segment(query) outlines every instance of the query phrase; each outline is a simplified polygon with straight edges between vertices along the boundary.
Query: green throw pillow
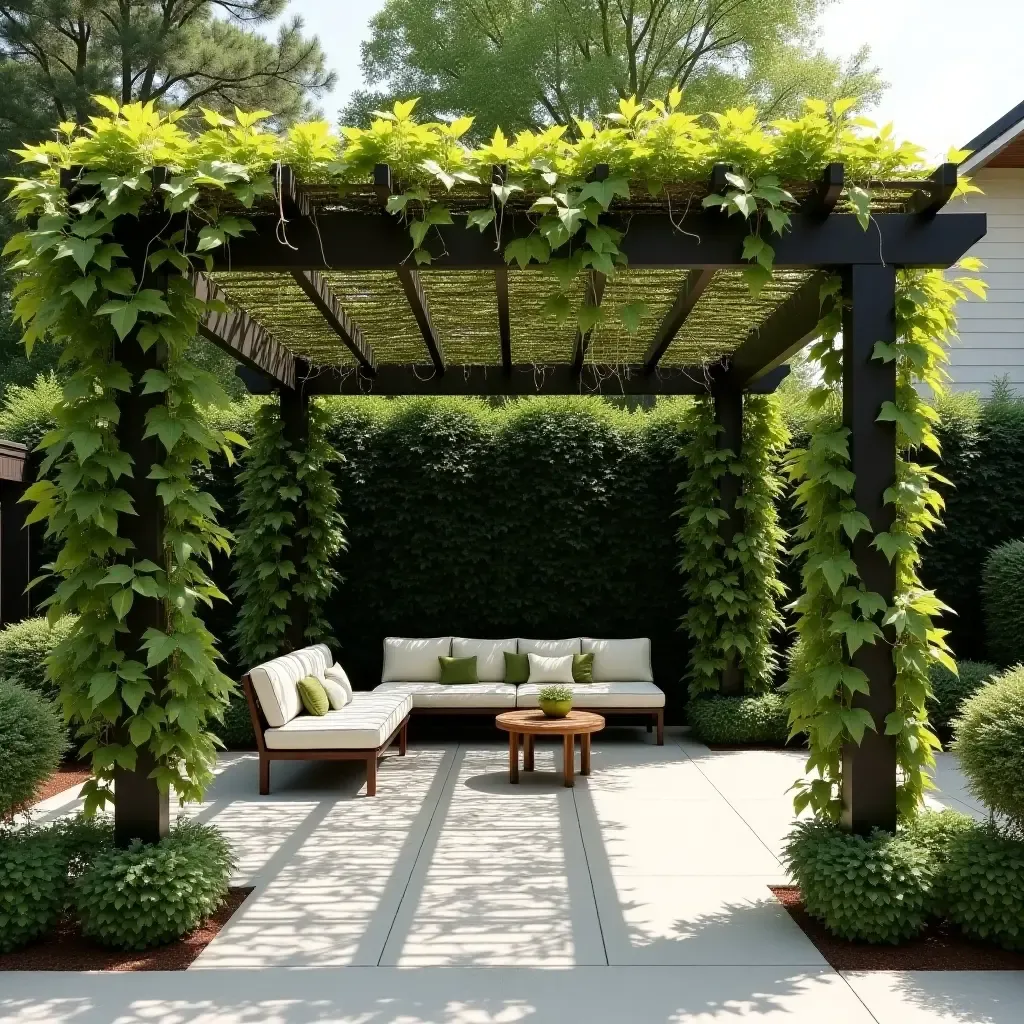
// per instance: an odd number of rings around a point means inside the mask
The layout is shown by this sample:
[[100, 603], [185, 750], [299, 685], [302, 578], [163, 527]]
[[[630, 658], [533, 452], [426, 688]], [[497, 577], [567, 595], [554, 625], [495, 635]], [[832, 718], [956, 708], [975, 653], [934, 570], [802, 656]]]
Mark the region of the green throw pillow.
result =
[[469, 684], [478, 682], [476, 662], [477, 664], [477, 656], [461, 657], [438, 657], [440, 665], [440, 684]]
[[573, 654], [572, 674], [575, 683], [582, 683], [589, 684], [594, 682], [593, 677], [593, 670], [594, 652], [582, 654]]
[[297, 685], [301, 703], [308, 714], [319, 717], [326, 715], [330, 707], [328, 695], [321, 681], [316, 676], [309, 676], [300, 680]]
[[529, 654], [521, 654], [504, 652], [505, 671], [503, 680], [508, 684], [523, 684], [529, 681]]

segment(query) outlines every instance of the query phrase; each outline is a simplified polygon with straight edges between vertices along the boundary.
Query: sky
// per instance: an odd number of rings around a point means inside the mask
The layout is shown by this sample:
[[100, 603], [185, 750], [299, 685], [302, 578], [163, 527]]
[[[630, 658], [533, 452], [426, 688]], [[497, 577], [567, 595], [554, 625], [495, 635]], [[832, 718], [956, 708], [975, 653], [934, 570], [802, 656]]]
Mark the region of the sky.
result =
[[[1024, 35], [1024, 4], [1017, 0], [845, 0], [835, 0], [822, 17], [820, 43], [826, 51], [841, 56], [867, 42], [889, 88], [872, 116], [881, 123], [893, 120], [898, 134], [924, 146], [930, 155], [942, 156], [950, 146], [961, 146], [1024, 98], [1024, 66], [1019, 49]], [[339, 79], [333, 94], [321, 100], [324, 113], [332, 121], [350, 93], [361, 86], [360, 42], [369, 36], [368, 21], [383, 5], [383, 0], [291, 0], [287, 13], [303, 17], [307, 32], [317, 34]]]

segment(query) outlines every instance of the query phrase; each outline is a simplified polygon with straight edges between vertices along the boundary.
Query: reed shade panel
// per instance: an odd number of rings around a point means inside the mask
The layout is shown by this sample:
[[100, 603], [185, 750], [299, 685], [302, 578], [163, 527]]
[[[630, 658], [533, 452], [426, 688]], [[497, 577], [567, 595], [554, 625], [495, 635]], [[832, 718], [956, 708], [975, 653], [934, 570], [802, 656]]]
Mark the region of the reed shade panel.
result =
[[576, 333], [576, 314], [583, 302], [586, 280], [586, 274], [577, 275], [568, 292], [573, 315], [561, 322], [544, 310], [544, 303], [557, 289], [555, 278], [539, 269], [510, 269], [508, 277], [512, 362], [518, 364], [565, 364], [571, 362]]
[[452, 271], [423, 269], [420, 273], [433, 325], [441, 344], [446, 362], [455, 365], [493, 365], [501, 362], [495, 272], [488, 270]]

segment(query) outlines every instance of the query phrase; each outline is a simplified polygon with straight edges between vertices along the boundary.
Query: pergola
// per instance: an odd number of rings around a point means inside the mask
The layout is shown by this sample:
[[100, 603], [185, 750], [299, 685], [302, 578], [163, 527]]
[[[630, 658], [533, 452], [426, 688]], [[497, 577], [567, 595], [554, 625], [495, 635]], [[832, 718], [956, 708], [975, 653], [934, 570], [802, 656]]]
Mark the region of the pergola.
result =
[[[628, 334], [613, 315], [589, 332], [558, 325], [541, 310], [552, 280], [535, 268], [509, 269], [500, 248], [536, 229], [528, 195], [510, 199], [504, 210], [499, 248], [492, 232], [478, 232], [461, 220], [436, 227], [442, 253], [428, 269], [412, 269], [408, 231], [384, 206], [393, 189], [390, 168], [381, 164], [363, 187], [305, 183], [278, 166], [275, 201], [245, 212], [255, 228], [212, 252], [212, 269], [194, 278], [197, 297], [222, 299], [229, 311], [206, 314], [200, 332], [241, 363], [254, 390], [279, 392], [284, 429], [301, 444], [309, 399], [316, 395], [711, 394], [724, 447], [740, 450], [744, 392], [772, 392], [786, 372], [785, 362], [813, 338], [821, 315], [820, 288], [827, 275], [841, 274], [843, 307], [843, 419], [850, 430], [855, 502], [877, 532], [889, 529], [893, 513], [882, 497], [896, 475], [896, 424], [875, 419], [882, 402], [895, 400], [896, 366], [870, 358], [876, 341], [894, 341], [896, 274], [900, 268], [948, 268], [986, 233], [984, 214], [939, 214], [956, 188], [956, 165], [946, 164], [927, 180], [872, 182], [873, 215], [866, 231], [844, 205], [844, 167], [831, 163], [816, 182], [783, 183], [800, 202], [788, 233], [771, 239], [776, 252], [774, 276], [756, 299], [746, 289], [742, 251], [749, 224], [701, 207], [702, 196], [722, 189], [727, 168], [718, 164], [705, 187], [670, 187], [657, 199], [616, 200], [607, 219], [625, 233], [620, 246], [629, 263], [612, 277], [588, 270], [574, 284], [573, 298], [610, 310], [641, 296], [649, 307], [638, 332]], [[870, 697], [857, 696], [879, 727], [844, 752], [844, 824], [857, 831], [896, 827], [896, 739], [885, 735], [884, 718], [893, 709], [895, 668], [888, 644], [865, 644], [852, 659], [870, 678]], [[118, 770], [115, 814], [119, 832], [155, 838], [167, 822], [168, 807], [141, 759], [135, 772]], [[160, 560], [162, 525], [155, 481], [137, 478], [130, 483], [138, 514], [129, 527], [138, 557]], [[123, 398], [118, 440], [139, 466], [155, 461], [155, 439], [143, 440], [144, 412], [160, 398], [134, 390]], [[863, 584], [892, 603], [895, 585], [893, 566], [862, 532], [854, 543], [854, 556]], [[144, 354], [129, 336], [118, 356], [136, 379], [162, 359], [157, 345]], [[469, 186], [445, 198], [454, 213], [489, 204], [489, 189]], [[157, 602], [138, 602], [127, 619], [134, 638], [155, 622]], [[137, 240], [155, 234], [143, 223], [136, 238], [122, 241], [140, 271], [159, 288]], [[722, 486], [722, 505], [735, 516], [739, 481], [727, 475]], [[305, 626], [299, 602], [293, 602], [292, 621], [298, 646]], [[739, 687], [735, 666], [723, 674], [723, 691]], [[494, 181], [504, 181], [504, 168], [495, 167]]]

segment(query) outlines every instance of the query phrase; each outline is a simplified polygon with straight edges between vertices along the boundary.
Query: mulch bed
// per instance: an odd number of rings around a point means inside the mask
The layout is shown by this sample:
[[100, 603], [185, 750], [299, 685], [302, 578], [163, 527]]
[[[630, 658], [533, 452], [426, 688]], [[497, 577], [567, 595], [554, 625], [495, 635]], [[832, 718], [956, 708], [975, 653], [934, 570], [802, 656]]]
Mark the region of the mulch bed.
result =
[[771, 891], [786, 908], [790, 915], [833, 968], [842, 971], [957, 971], [1024, 970], [1024, 953], [1015, 953], [966, 939], [952, 924], [941, 922], [930, 926], [920, 937], [899, 945], [875, 945], [841, 939], [834, 936], [805, 910], [799, 888], [791, 886], [770, 886]]
[[249, 888], [232, 888], [220, 910], [204, 925], [179, 941], [140, 953], [110, 950], [82, 937], [73, 922], [62, 923], [55, 932], [37, 942], [14, 952], [0, 955], [0, 971], [168, 971], [185, 970], [212, 940], [253, 890]]
[[61, 765], [53, 775], [39, 786], [31, 802], [35, 804], [54, 796], [86, 781], [90, 775], [90, 769], [87, 763], [68, 763]]

